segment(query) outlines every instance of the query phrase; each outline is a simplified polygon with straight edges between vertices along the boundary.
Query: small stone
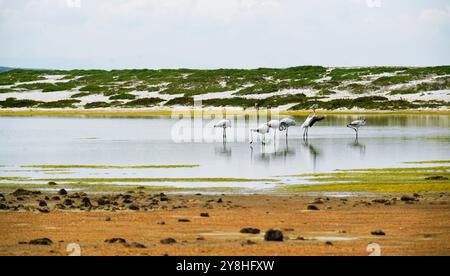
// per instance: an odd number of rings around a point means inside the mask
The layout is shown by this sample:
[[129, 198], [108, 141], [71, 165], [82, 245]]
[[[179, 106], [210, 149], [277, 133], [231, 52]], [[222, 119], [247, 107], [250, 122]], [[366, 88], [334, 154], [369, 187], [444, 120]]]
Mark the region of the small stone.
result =
[[283, 241], [283, 234], [280, 230], [268, 229], [270, 230], [266, 231], [264, 238], [267, 241]]
[[31, 191], [23, 189], [18, 189], [11, 194], [16, 197], [25, 196], [40, 194], [42, 192], [36, 191]]
[[247, 245], [252, 245], [256, 244], [256, 242], [251, 240], [247, 240], [241, 243], [242, 246]]
[[55, 208], [60, 209], [65, 209], [65, 206], [62, 204], [59, 203], [55, 205]]
[[176, 240], [172, 238], [168, 238], [160, 240], [160, 243], [163, 244], [171, 244], [176, 243]]
[[201, 213], [200, 216], [203, 217], [209, 217], [209, 213], [205, 212], [206, 213]]
[[63, 205], [70, 206], [74, 203], [73, 202], [71, 199], [66, 199], [63, 201]]
[[330, 241], [326, 241], [325, 244], [328, 245], [332, 246], [334, 244]]
[[425, 180], [448, 180], [448, 178], [443, 176], [433, 176], [429, 177], [426, 177]]
[[311, 203], [314, 204], [323, 204], [324, 203], [322, 199], [321, 198], [317, 198]]
[[58, 183], [52, 181], [48, 182], [48, 185], [52, 185], [53, 186], [58, 185], [56, 184]]
[[108, 217], [104, 220], [107, 221], [108, 221], [108, 222], [112, 220], [111, 217]]
[[92, 207], [92, 205], [90, 199], [86, 197], [84, 197], [81, 201], [83, 207], [88, 208]]
[[47, 207], [47, 204], [45, 200], [40, 200], [39, 202], [39, 206], [42, 207]]
[[222, 198], [219, 198], [217, 201], [217, 203], [222, 203], [223, 202]]
[[8, 206], [7, 205], [2, 203], [1, 205], [0, 203], [0, 210], [7, 210], [8, 208]]
[[200, 236], [195, 239], [200, 241], [201, 240], [205, 240], [205, 238], [201, 236]]
[[42, 213], [49, 213], [49, 209], [46, 207], [41, 207], [43, 208], [38, 208], [38, 211]]
[[260, 229], [249, 227], [245, 227], [247, 228], [242, 228], [240, 231], [240, 233], [251, 234], [258, 234], [260, 233]]
[[190, 220], [188, 219], [178, 219], [178, 222], [190, 222]]
[[61, 200], [60, 199], [60, 197], [58, 196], [54, 196], [50, 199], [57, 201]]
[[383, 230], [379, 229], [375, 230], [370, 233], [373, 235], [381, 236], [385, 236], [385, 232]]
[[104, 198], [100, 198], [97, 202], [99, 206], [100, 205], [101, 206], [110, 204], [110, 201]]
[[319, 208], [317, 206], [313, 205], [308, 205], [307, 208], [307, 210], [319, 210]]
[[138, 209], [139, 211], [139, 206], [135, 204], [130, 204], [128, 207], [128, 209], [137, 211]]
[[53, 242], [48, 238], [38, 238], [40, 239], [35, 239], [30, 241], [29, 244], [36, 245], [51, 245]]
[[146, 246], [140, 243], [136, 242], [133, 242], [129, 244], [128, 243], [124, 245], [127, 247], [132, 248], [138, 248], [142, 249], [147, 248]]
[[406, 201], [404, 202], [413, 201], [417, 200], [415, 198], [410, 196], [405, 195], [401, 197], [401, 201]]
[[121, 243], [125, 244], [126, 242], [126, 240], [122, 238], [113, 238], [105, 240], [105, 243], [110, 243], [114, 244], [117, 243]]
[[163, 221], [158, 221], [157, 224], [161, 225], [165, 225], [165, 222]]
[[386, 199], [375, 199], [371, 201], [374, 203], [384, 204], [390, 201]]
[[125, 204], [129, 204], [133, 202], [132, 200], [128, 199], [124, 199], [123, 202]]
[[58, 192], [59, 195], [67, 195], [68, 194], [66, 190], [64, 189], [60, 189]]

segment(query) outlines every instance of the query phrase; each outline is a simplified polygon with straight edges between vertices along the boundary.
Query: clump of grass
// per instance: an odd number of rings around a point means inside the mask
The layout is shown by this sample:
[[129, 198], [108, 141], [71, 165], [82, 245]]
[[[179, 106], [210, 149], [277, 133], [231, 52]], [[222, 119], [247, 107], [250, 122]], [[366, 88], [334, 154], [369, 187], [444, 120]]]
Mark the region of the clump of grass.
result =
[[89, 92], [81, 92], [71, 95], [71, 98], [80, 98], [85, 97], [93, 94]]
[[37, 83], [23, 84], [15, 86], [14, 88], [20, 88], [30, 90], [42, 90], [42, 92], [48, 92], [65, 91], [70, 90], [76, 87], [76, 84], [72, 82], [60, 82], [58, 83]]
[[317, 95], [320, 96], [327, 96], [336, 94], [337, 93], [333, 91], [328, 89], [321, 89], [318, 93], [317, 91]]
[[124, 107], [145, 107], [154, 106], [159, 104], [164, 101], [163, 99], [155, 97], [150, 97], [152, 98], [142, 98], [131, 101], [128, 102], [124, 104]]
[[80, 88], [79, 91], [86, 92], [96, 93], [100, 93], [106, 90], [105, 89], [105, 88], [98, 85], [92, 84], [88, 85], [87, 85]]
[[74, 104], [82, 102], [80, 100], [72, 99], [68, 100], [63, 100], [48, 102], [42, 103], [37, 106], [40, 108], [75, 108]]
[[301, 185], [285, 186], [281, 188], [289, 191], [304, 192], [321, 192], [325, 191], [334, 192], [413, 192], [440, 191], [450, 191], [450, 181], [448, 180], [450, 175], [450, 166], [437, 166], [433, 167], [401, 168], [367, 169], [341, 170], [330, 173], [306, 174], [298, 176], [313, 184]]
[[179, 105], [184, 106], [193, 106], [194, 104], [194, 98], [192, 97], [176, 97], [178, 98], [174, 98], [166, 102], [164, 105], [169, 106]]
[[0, 106], [3, 108], [14, 108], [35, 107], [42, 103], [43, 102], [26, 99], [7, 98], [6, 100], [2, 101], [0, 101]]
[[121, 105], [121, 102], [116, 101], [110, 102], [96, 101], [98, 102], [93, 102], [85, 104], [84, 107], [86, 109], [101, 108], [116, 107]]
[[136, 99], [136, 96], [132, 94], [124, 93], [122, 94], [120, 94], [114, 95], [108, 98], [111, 100], [132, 100]]
[[427, 160], [425, 161], [420, 161], [406, 162], [402, 162], [405, 164], [450, 164], [450, 160]]
[[0, 94], [2, 93], [6, 93], [17, 92], [17, 91], [11, 88], [0, 88]]
[[13, 85], [19, 82], [28, 82], [41, 80], [45, 80], [45, 79], [42, 75], [41, 77], [41, 72], [34, 70], [13, 69], [5, 72], [1, 72], [0, 75], [0, 85]]

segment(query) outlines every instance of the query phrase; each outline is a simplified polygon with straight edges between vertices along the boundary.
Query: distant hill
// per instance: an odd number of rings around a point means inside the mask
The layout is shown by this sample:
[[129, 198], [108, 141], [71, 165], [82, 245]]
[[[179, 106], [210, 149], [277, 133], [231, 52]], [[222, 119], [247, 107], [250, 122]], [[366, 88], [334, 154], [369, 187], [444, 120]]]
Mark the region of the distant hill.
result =
[[5, 72], [13, 69], [15, 68], [3, 67], [0, 66], [0, 73], [3, 72]]

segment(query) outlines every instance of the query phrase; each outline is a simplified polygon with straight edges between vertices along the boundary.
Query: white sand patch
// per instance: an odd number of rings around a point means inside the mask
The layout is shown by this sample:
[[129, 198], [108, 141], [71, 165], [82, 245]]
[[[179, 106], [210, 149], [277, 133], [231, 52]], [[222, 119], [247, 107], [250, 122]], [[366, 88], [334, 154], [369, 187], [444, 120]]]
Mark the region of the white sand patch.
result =
[[450, 102], [450, 90], [441, 90], [437, 91], [433, 91], [421, 92], [415, 94], [387, 95], [385, 96], [391, 100], [398, 100], [400, 99], [410, 101], [420, 100], [425, 101], [434, 101], [432, 100]]
[[159, 92], [155, 91], [156, 92], [140, 91], [131, 91], [133, 92], [129, 92], [129, 93], [134, 95], [138, 97], [136, 98], [148, 98], [155, 97], [160, 98], [166, 101], [170, 100], [174, 98], [181, 97], [184, 95], [180, 94], [160, 94]]
[[236, 97], [232, 94], [236, 92], [237, 91], [225, 91], [227, 92], [210, 93], [198, 95], [195, 95], [194, 98], [197, 101], [201, 100], [218, 99], [225, 98], [229, 98]]
[[47, 92], [42, 92], [39, 90], [32, 90], [30, 91], [22, 92], [0, 93], [0, 100], [5, 100], [6, 98], [27, 99], [38, 101], [46, 102], [62, 100], [66, 99], [70, 99], [70, 96], [77, 92], [69, 91]]

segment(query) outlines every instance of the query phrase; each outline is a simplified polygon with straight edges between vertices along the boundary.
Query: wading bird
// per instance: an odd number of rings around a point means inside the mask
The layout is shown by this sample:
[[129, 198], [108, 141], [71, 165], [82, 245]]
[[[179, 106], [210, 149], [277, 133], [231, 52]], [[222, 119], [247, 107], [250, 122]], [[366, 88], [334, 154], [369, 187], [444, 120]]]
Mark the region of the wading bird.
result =
[[227, 119], [222, 119], [224, 120], [221, 120], [213, 126], [215, 127], [213, 128], [222, 128], [223, 130], [223, 140], [225, 143], [226, 139], [226, 128], [231, 127], [231, 121]]
[[366, 123], [365, 118], [361, 116], [361, 117], [358, 118], [358, 120], [356, 120], [347, 125], [347, 127], [352, 129], [354, 130], [356, 135], [356, 139], [358, 139], [358, 134], [359, 128], [366, 125]]
[[259, 127], [255, 129], [251, 129], [251, 140], [250, 144], [254, 143], [253, 142], [253, 132], [255, 132], [261, 134], [263, 136], [262, 143], [264, 146], [265, 144], [265, 134], [269, 132], [270, 129], [268, 125], [266, 123], [259, 126]]
[[314, 106], [312, 107], [313, 111], [313, 114], [310, 114], [304, 122], [301, 127], [302, 128], [304, 129], [303, 134], [303, 138], [306, 139], [308, 138], [308, 134], [309, 128], [311, 128], [315, 123], [320, 121], [324, 119], [326, 117], [316, 115], [315, 110], [316, 106]]
[[288, 136], [288, 131], [289, 127], [294, 126], [296, 125], [296, 121], [290, 118], [282, 118], [284, 119], [280, 120], [279, 130], [282, 131], [286, 130], [286, 139]]
[[267, 125], [268, 127], [273, 129], [274, 131], [274, 140], [275, 142], [276, 134], [276, 130], [279, 129], [280, 125], [280, 121], [278, 120], [272, 120], [267, 123]]

